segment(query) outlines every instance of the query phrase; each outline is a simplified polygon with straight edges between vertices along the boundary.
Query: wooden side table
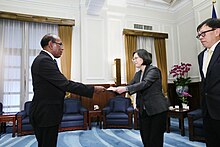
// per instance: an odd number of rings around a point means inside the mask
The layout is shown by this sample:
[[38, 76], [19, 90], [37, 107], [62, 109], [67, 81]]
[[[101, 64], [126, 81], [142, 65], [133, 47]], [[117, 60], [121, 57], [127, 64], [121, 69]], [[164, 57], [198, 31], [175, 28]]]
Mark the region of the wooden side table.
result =
[[174, 109], [170, 109], [167, 114], [166, 125], [166, 129], [168, 134], [170, 131], [170, 119], [171, 117], [175, 118], [179, 118], [179, 128], [182, 136], [185, 136], [184, 122], [184, 118], [187, 117], [187, 113], [189, 112], [189, 109], [179, 108], [172, 108]]
[[88, 116], [89, 114], [88, 119], [89, 123], [88, 121], [89, 129], [91, 129], [91, 124], [92, 118], [96, 117], [97, 119], [97, 124], [101, 125], [100, 126], [100, 130], [102, 127], [102, 111], [100, 110], [91, 110], [93, 111], [89, 111]]
[[16, 127], [15, 128], [16, 122], [16, 116], [14, 115], [0, 115], [0, 123], [3, 122], [4, 123], [9, 122], [13, 122], [13, 128], [12, 133], [12, 137], [15, 137]]

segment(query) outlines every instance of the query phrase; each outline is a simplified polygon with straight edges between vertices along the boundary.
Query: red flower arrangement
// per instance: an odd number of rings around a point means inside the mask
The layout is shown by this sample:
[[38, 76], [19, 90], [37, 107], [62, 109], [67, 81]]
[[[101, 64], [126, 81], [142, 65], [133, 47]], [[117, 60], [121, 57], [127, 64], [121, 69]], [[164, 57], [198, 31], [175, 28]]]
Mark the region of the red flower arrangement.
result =
[[190, 68], [192, 65], [188, 63], [184, 63], [182, 61], [180, 65], [174, 65], [169, 73], [174, 77], [172, 78], [177, 78], [174, 80], [174, 84], [177, 86], [183, 86], [187, 85], [191, 82], [191, 78], [189, 76], [188, 78], [188, 73], [190, 70]]

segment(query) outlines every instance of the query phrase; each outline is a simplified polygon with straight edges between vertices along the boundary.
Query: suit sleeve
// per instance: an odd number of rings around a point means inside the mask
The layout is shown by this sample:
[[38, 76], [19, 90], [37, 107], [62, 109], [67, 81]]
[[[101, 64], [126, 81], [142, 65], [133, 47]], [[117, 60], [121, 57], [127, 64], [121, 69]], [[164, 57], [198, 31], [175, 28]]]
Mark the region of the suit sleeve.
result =
[[94, 87], [90, 87], [78, 82], [75, 82], [67, 79], [60, 71], [56, 64], [56, 63], [52, 62], [54, 61], [48, 58], [45, 58], [41, 60], [39, 66], [39, 73], [42, 78], [46, 80], [53, 85], [59, 89], [64, 92], [69, 92], [84, 96], [89, 97], [93, 97]]
[[158, 69], [157, 68], [153, 68], [149, 70], [144, 76], [145, 76], [143, 80], [140, 82], [136, 83], [132, 85], [127, 86], [128, 88], [128, 90], [129, 94], [133, 94], [137, 92], [137, 91], [141, 91], [145, 89], [146, 89], [152, 85], [152, 83], [153, 83], [160, 78], [160, 73]]

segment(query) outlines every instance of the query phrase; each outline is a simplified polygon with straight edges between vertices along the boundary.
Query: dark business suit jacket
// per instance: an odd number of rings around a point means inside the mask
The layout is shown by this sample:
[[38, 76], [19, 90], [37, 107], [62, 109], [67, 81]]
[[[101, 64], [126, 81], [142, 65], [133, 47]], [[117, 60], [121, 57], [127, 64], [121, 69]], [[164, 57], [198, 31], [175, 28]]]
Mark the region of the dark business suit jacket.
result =
[[137, 72], [131, 82], [127, 86], [129, 94], [132, 94], [137, 93], [137, 107], [139, 107], [139, 109], [143, 109], [143, 105], [145, 106], [146, 110], [146, 111], [149, 116], [157, 114], [168, 110], [169, 105], [168, 101], [164, 96], [162, 92], [162, 82], [160, 70], [156, 67], [150, 65], [146, 67], [142, 78], [140, 82], [141, 72], [141, 70]]
[[42, 51], [40, 53], [35, 59], [33, 63], [31, 68], [33, 83], [33, 88], [34, 94], [30, 111], [30, 120], [33, 126], [43, 127], [54, 126], [59, 124], [62, 118], [63, 110], [63, 106], [65, 94], [65, 92], [69, 92], [88, 97], [92, 97], [93, 95], [94, 88], [93, 87], [89, 87], [83, 84], [71, 81], [65, 78], [65, 77], [60, 71], [56, 63], [46, 52]]
[[207, 50], [205, 49], [199, 54], [198, 58], [200, 74], [202, 79], [202, 91], [201, 89], [202, 99], [201, 104], [203, 111], [203, 115], [206, 115], [207, 113], [208, 112], [211, 118], [218, 120], [220, 120], [220, 43], [218, 43], [214, 51], [208, 67], [206, 76], [205, 78], [202, 69], [204, 52]]

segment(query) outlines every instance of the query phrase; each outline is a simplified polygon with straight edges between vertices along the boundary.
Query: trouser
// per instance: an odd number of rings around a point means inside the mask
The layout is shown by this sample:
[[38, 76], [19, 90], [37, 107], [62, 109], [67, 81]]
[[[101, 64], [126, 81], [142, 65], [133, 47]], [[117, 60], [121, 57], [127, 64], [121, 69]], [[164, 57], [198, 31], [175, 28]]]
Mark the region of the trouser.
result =
[[152, 116], [148, 116], [145, 110], [143, 110], [142, 113], [138, 113], [140, 114], [140, 132], [142, 141], [144, 145], [144, 147], [163, 147], [164, 133], [166, 129], [166, 112], [163, 112]]
[[35, 127], [34, 130], [36, 138], [38, 143], [38, 147], [56, 147], [57, 143], [58, 131], [59, 125], [55, 125], [57, 126], [43, 127]]
[[217, 120], [213, 119], [208, 115], [204, 117], [203, 122], [204, 128], [205, 130], [206, 144], [207, 147], [219, 147], [220, 143], [220, 120]]

